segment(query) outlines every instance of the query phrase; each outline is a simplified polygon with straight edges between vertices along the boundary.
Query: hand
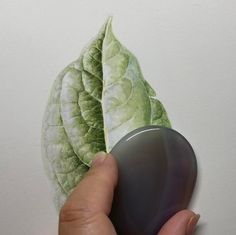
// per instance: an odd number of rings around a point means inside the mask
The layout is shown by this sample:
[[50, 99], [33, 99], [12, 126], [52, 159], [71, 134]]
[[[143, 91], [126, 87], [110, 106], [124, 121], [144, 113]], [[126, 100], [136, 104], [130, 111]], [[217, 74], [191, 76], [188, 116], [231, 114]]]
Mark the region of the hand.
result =
[[[114, 189], [117, 183], [118, 175], [117, 167], [115, 159], [107, 154], [101, 154], [103, 153], [97, 155], [92, 164], [92, 166], [83, 179], [69, 197], [60, 211], [59, 222], [59, 235], [117, 235], [114, 227], [108, 216], [111, 209]], [[197, 215], [191, 211], [187, 210], [183, 210], [174, 215], [162, 228], [158, 235], [188, 235], [192, 234], [199, 218], [199, 215]]]

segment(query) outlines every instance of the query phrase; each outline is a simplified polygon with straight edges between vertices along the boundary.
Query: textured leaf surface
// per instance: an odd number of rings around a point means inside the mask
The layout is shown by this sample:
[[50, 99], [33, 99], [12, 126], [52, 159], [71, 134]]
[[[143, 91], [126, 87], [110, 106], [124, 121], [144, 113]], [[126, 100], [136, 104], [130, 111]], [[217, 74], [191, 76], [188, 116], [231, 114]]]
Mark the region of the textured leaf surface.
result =
[[58, 76], [54, 84], [50, 95], [43, 122], [42, 139], [42, 150], [47, 173], [52, 182], [55, 192], [55, 199], [58, 210], [67, 197], [83, 176], [88, 169], [95, 153], [101, 151], [105, 151], [109, 152], [119, 139], [129, 132], [139, 127], [152, 124], [162, 125], [170, 127], [170, 123], [163, 105], [155, 97], [155, 92], [143, 77], [139, 64], [134, 55], [123, 46], [115, 37], [112, 31], [110, 17], [103, 26], [99, 33], [82, 52], [78, 60], [68, 65]]

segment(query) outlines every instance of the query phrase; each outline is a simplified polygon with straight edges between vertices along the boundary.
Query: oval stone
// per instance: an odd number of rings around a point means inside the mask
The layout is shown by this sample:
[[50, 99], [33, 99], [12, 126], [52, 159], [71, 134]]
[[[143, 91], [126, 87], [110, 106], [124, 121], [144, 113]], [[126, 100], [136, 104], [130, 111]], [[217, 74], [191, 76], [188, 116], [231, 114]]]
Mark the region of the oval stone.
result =
[[180, 210], [187, 208], [195, 185], [197, 173], [197, 164], [195, 155], [193, 149], [188, 141], [179, 133], [173, 129], [156, 126], [147, 126], [134, 130], [121, 139], [114, 147], [110, 153], [116, 158], [118, 164], [119, 178], [117, 187], [115, 191], [112, 209], [110, 215], [110, 217], [119, 235], [156, 235], [164, 223], [172, 216]]

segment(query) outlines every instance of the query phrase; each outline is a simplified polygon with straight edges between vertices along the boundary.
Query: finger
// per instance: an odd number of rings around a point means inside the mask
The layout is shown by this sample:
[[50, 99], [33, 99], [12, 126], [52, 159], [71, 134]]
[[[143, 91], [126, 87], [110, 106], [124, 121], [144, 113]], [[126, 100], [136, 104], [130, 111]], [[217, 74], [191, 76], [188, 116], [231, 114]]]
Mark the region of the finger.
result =
[[114, 158], [109, 154], [99, 153], [95, 158], [90, 169], [87, 173], [84, 178], [75, 189], [66, 202], [65, 206], [73, 209], [74, 210], [83, 209], [90, 213], [95, 213], [100, 212], [108, 215], [110, 211], [112, 203], [114, 189], [117, 182], [117, 166]]
[[[118, 173], [117, 166], [115, 159], [109, 154], [102, 153], [98, 154], [93, 162], [91, 167], [84, 177], [68, 198], [66, 202], [62, 208], [60, 214], [60, 219], [59, 231], [67, 231], [73, 229], [73, 231], [80, 231], [80, 235], [84, 233], [80, 230], [89, 230], [95, 227], [98, 229], [98, 224], [101, 229], [109, 227], [109, 232], [112, 226], [112, 225], [107, 216], [110, 212], [112, 204], [114, 189], [116, 185], [118, 177]], [[91, 235], [93, 231], [89, 231]], [[69, 234], [68, 232], [65, 234]]]
[[179, 235], [191, 235], [195, 229], [195, 227], [199, 219], [200, 215], [194, 213], [194, 212], [187, 210], [182, 210], [176, 214], [169, 220], [166, 222], [158, 234], [159, 235], [168, 235], [172, 234]]

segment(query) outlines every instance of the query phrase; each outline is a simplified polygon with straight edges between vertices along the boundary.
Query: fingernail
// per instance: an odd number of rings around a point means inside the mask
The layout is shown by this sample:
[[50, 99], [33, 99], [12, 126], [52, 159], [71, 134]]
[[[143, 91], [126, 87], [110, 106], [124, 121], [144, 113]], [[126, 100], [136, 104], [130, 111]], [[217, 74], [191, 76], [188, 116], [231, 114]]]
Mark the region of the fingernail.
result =
[[91, 165], [92, 167], [101, 165], [107, 157], [107, 153], [103, 152], [99, 152], [95, 154], [95, 156], [94, 160], [93, 160]]
[[197, 223], [200, 217], [200, 216], [201, 215], [197, 214], [193, 216], [189, 219], [188, 225], [187, 223], [186, 235], [192, 235], [195, 229]]

